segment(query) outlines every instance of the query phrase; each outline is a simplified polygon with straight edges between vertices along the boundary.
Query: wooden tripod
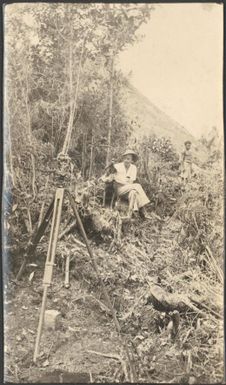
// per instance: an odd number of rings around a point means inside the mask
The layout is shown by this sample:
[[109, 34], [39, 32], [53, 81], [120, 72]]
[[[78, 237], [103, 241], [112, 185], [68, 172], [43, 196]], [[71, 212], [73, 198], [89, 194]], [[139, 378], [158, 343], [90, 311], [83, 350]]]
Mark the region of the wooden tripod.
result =
[[[39, 353], [39, 349], [42, 331], [44, 320], [48, 289], [51, 284], [56, 251], [57, 242], [59, 231], [62, 209], [65, 192], [67, 192], [69, 197], [70, 203], [74, 213], [75, 217], [84, 239], [87, 248], [91, 258], [93, 258], [92, 251], [90, 248], [86, 234], [81, 220], [77, 209], [76, 204], [71, 194], [63, 188], [57, 188], [54, 201], [51, 204], [44, 218], [44, 222], [45, 226], [42, 226], [42, 236], [47, 226], [46, 221], [48, 221], [52, 218], [50, 237], [44, 273], [43, 282], [43, 294], [38, 327], [33, 359], [34, 362], [36, 362]], [[68, 288], [69, 286], [69, 267], [70, 261], [69, 257], [67, 257], [65, 269], [65, 287]]]
[[[136, 374], [132, 358], [129, 351], [126, 340], [121, 333], [121, 328], [114, 309], [98, 268], [95, 257], [90, 246], [87, 236], [77, 209], [77, 205], [70, 192], [62, 188], [57, 188], [54, 199], [51, 203], [41, 224], [38, 229], [37, 234], [32, 239], [30, 247], [34, 251], [46, 228], [50, 219], [52, 218], [50, 238], [45, 267], [43, 281], [43, 295], [36, 338], [33, 359], [34, 363], [36, 363], [39, 354], [39, 350], [46, 306], [48, 289], [51, 284], [56, 250], [58, 236], [64, 196], [67, 193], [78, 226], [80, 230], [92, 264], [96, 274], [105, 299], [108, 307], [112, 315], [113, 320], [117, 332], [120, 337], [127, 358], [130, 371], [131, 382], [136, 382]], [[69, 265], [70, 261], [69, 258], [66, 262], [65, 275], [65, 287], [69, 287]], [[26, 264], [26, 258], [24, 262]]]

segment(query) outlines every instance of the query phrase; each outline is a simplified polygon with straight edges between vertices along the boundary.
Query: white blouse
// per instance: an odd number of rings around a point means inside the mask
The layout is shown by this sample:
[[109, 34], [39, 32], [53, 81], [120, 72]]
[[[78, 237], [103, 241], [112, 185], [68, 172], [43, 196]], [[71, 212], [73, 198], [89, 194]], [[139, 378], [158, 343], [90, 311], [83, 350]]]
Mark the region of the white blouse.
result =
[[129, 168], [126, 170], [125, 166], [123, 162], [115, 164], [114, 163], [114, 167], [116, 171], [116, 172], [114, 175], [114, 180], [118, 183], [122, 184], [133, 183], [137, 178], [137, 168], [134, 164], [130, 164]]

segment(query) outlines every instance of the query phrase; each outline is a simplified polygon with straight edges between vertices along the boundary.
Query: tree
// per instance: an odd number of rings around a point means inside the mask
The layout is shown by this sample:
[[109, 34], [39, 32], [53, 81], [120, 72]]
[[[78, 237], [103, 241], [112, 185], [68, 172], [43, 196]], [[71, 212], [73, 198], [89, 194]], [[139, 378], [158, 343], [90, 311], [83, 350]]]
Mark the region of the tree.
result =
[[138, 39], [136, 32], [141, 24], [150, 18], [150, 10], [147, 5], [115, 4], [81, 4], [75, 8], [74, 4], [39, 3], [34, 6], [29, 4], [10, 5], [11, 11], [6, 13], [5, 24], [6, 35], [5, 46], [7, 52], [5, 84], [7, 89], [5, 106], [8, 110], [7, 131], [5, 137], [10, 145], [5, 148], [12, 182], [16, 189], [12, 204], [26, 208], [18, 214], [27, 223], [26, 228], [28, 234], [39, 219], [43, 209], [43, 197], [50, 196], [54, 188], [54, 178], [55, 158], [59, 152], [70, 153], [77, 170], [81, 169], [84, 179], [99, 175], [107, 160], [119, 153], [129, 134], [129, 128], [122, 109], [120, 91], [125, 85], [125, 79], [117, 70], [117, 57], [120, 52]]

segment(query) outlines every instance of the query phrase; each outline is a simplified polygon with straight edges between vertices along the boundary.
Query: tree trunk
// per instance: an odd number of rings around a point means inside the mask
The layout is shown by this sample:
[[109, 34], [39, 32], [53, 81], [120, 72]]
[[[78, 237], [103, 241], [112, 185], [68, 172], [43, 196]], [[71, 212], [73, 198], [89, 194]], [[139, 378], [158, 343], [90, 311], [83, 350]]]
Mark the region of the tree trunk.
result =
[[149, 170], [149, 153], [147, 148], [145, 148], [144, 155], [144, 170], [148, 180], [149, 184], [151, 184], [151, 180]]
[[112, 52], [110, 65], [110, 69], [109, 94], [109, 113], [108, 126], [107, 145], [106, 164], [106, 165], [109, 164], [110, 160], [111, 150], [111, 146], [112, 128], [112, 119], [113, 101], [113, 87], [114, 69], [114, 52]]
[[[38, 227], [40, 226], [43, 219], [44, 213], [45, 204], [45, 200], [43, 200], [39, 216], [38, 223]], [[46, 193], [47, 191], [47, 190], [49, 182], [49, 176], [48, 174], [46, 181], [45, 188]]]
[[86, 152], [87, 136], [88, 131], [87, 129], [84, 133], [83, 131], [83, 136], [82, 153], [82, 175], [84, 179], [86, 177], [85, 173], [86, 175], [86, 161], [87, 157]]
[[[28, 97], [29, 93], [29, 89], [28, 72], [28, 66], [26, 66], [25, 69], [25, 79], [26, 89], [24, 93], [25, 104], [26, 108], [27, 118], [27, 128], [28, 140], [30, 147], [32, 147], [32, 134], [31, 121], [31, 117], [29, 103]], [[36, 185], [35, 187], [36, 179], [35, 159], [35, 158], [31, 148], [30, 148], [31, 152], [30, 154], [31, 158], [32, 170], [32, 182], [31, 180], [33, 195], [34, 200], [36, 196]], [[28, 53], [29, 55], [30, 49], [30, 48], [29, 46]]]
[[91, 131], [91, 144], [90, 159], [89, 175], [89, 179], [91, 179], [92, 175], [93, 168], [94, 148], [94, 137], [93, 128]]
[[73, 96], [73, 53], [72, 38], [72, 34], [71, 32], [71, 36], [69, 48], [69, 77], [70, 99], [70, 112], [68, 125], [62, 151], [63, 154], [67, 154], [69, 148], [73, 126], [74, 117], [77, 106], [78, 93], [79, 89], [80, 80], [82, 64], [83, 54], [84, 56], [84, 50], [85, 46], [86, 36], [84, 37], [81, 49], [77, 74], [76, 83], [76, 87], [74, 97]]

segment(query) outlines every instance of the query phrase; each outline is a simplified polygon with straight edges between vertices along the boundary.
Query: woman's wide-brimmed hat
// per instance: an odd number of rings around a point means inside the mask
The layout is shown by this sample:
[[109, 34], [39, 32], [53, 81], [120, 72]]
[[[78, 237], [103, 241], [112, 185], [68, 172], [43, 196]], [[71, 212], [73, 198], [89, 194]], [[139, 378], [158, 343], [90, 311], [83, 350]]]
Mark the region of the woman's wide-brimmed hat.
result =
[[129, 149], [128, 149], [123, 153], [122, 157], [126, 156], [127, 155], [132, 155], [133, 159], [133, 161], [137, 161], [138, 157], [138, 156], [133, 150]]

